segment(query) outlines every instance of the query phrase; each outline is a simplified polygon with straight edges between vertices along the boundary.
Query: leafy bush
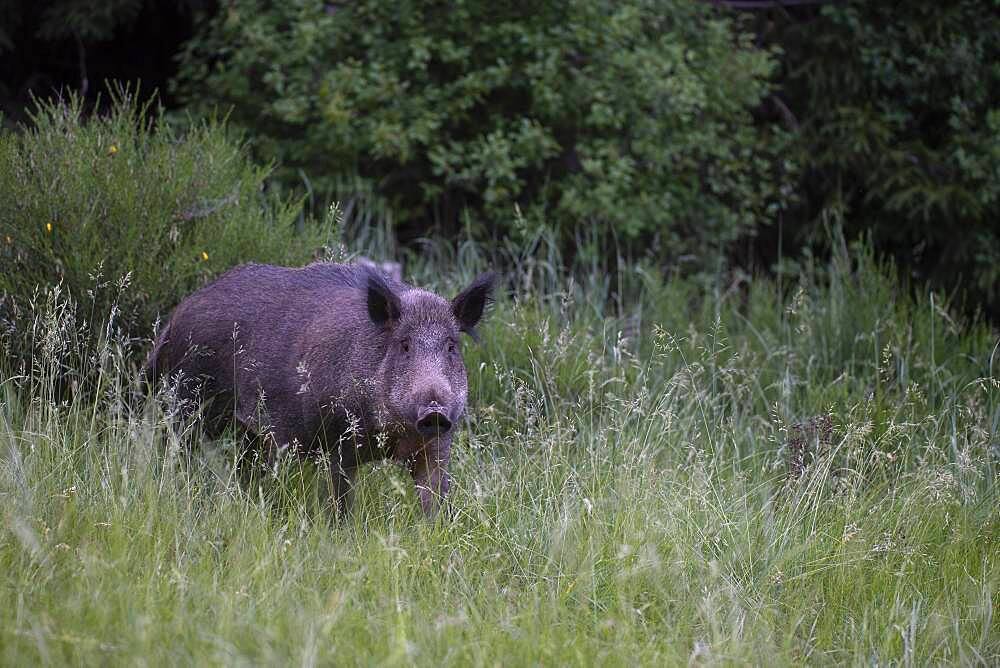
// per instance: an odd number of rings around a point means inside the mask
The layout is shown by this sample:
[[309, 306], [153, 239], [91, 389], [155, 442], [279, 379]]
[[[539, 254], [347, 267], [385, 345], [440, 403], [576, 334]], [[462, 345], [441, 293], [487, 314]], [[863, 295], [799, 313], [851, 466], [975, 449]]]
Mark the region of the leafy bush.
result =
[[517, 231], [513, 205], [518, 204], [528, 225], [551, 224], [565, 242], [581, 238], [600, 244], [614, 237], [624, 245], [647, 248], [652, 240], [671, 254], [710, 263], [725, 244], [766, 221], [766, 206], [774, 188], [773, 169], [748, 112], [765, 94], [773, 62], [769, 53], [756, 49], [734, 21], [713, 14], [701, 3], [634, 0], [611, 3], [584, 0], [523, 4], [474, 1], [443, 5], [429, 0], [277, 3], [264, 0], [234, 0], [219, 11], [184, 49], [178, 87], [193, 109], [231, 109], [233, 122], [253, 130], [252, 145], [258, 157], [279, 162], [278, 176], [290, 187], [307, 187], [327, 197], [344, 198], [343, 183], [350, 181], [389, 200], [402, 237], [457, 229], [471, 209], [495, 236]]
[[4, 264], [0, 276], [0, 320], [6, 320], [7, 329], [28, 323], [14, 314], [26, 312], [37, 288], [59, 284], [63, 293], [79, 304], [86, 303], [92, 318], [105, 318], [118, 294], [106, 286], [128, 275], [133, 289], [121, 292], [118, 322], [126, 331], [148, 335], [154, 318], [164, 314], [182, 296], [233, 265], [250, 260], [302, 264], [326, 239], [324, 229], [310, 224], [298, 235], [293, 227], [300, 208], [261, 192], [267, 170], [251, 165], [242, 146], [227, 138], [224, 126], [208, 121], [181, 137], [159, 121], [161, 116], [126, 93], [119, 93], [111, 115], [84, 119], [79, 101], [41, 105], [30, 128], [0, 135], [0, 261]]
[[850, 237], [870, 233], [878, 249], [892, 254], [918, 276], [953, 288], [961, 277], [980, 302], [989, 302], [1000, 315], [1000, 226], [996, 225], [1000, 194], [1000, 19], [994, 4], [965, 0], [954, 3], [920, 2], [896, 3], [856, 2], [827, 4], [814, 19], [789, 23], [774, 36], [785, 52], [786, 74], [780, 79], [784, 95], [799, 124], [791, 150], [801, 158], [805, 173], [800, 231], [814, 231], [813, 222], [841, 218]]

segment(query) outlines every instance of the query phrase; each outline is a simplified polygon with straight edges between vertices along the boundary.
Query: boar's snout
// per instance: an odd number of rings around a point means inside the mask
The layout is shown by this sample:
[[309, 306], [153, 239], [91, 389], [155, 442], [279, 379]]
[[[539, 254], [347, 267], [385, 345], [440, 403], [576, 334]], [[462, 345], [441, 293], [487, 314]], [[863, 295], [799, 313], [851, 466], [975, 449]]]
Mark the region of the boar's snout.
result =
[[449, 418], [444, 407], [435, 403], [433, 403], [419, 410], [416, 424], [417, 430], [422, 436], [430, 437], [445, 434], [452, 428], [452, 422]]

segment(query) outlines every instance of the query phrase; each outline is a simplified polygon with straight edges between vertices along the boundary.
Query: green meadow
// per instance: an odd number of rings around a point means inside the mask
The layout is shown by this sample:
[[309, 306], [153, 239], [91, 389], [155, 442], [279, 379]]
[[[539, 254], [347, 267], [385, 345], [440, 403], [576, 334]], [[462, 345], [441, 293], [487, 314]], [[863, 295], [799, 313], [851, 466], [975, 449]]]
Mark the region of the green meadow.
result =
[[[879, 265], [864, 248], [854, 248], [782, 281], [745, 277], [712, 286], [663, 277], [640, 264], [623, 270], [629, 285], [611, 285], [602, 272], [562, 272], [539, 253], [513, 262], [479, 343], [463, 343], [470, 384], [469, 411], [454, 447], [451, 515], [423, 520], [408, 475], [387, 462], [363, 470], [351, 516], [339, 520], [326, 509], [324, 469], [290, 457], [262, 476], [242, 474], [238, 433], [209, 441], [194, 423], [175, 422], [169, 398], [137, 385], [144, 347], [121, 336], [110, 311], [79, 321], [59, 291], [38, 292], [33, 306], [31, 363], [0, 375], [0, 662], [7, 665], [607, 665], [834, 664], [838, 665], [1000, 664], [1000, 477], [1000, 345], [995, 329], [959, 317], [943, 295], [900, 288], [893, 268]], [[468, 244], [409, 258], [407, 278], [447, 294], [486, 263], [482, 249]]]

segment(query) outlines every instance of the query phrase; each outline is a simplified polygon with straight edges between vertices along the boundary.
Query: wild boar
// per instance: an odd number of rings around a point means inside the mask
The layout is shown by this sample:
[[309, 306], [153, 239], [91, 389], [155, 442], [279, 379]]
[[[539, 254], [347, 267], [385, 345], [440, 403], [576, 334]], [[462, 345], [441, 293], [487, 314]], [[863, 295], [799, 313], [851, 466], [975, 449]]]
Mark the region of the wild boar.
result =
[[211, 399], [205, 415], [210, 431], [233, 419], [273, 452], [290, 448], [304, 454], [323, 454], [329, 460], [334, 497], [341, 513], [349, 507], [353, 476], [359, 464], [388, 457], [409, 467], [423, 511], [432, 516], [449, 490], [448, 469], [453, 432], [467, 405], [467, 376], [459, 342], [460, 331], [476, 338], [476, 328], [492, 298], [497, 275], [483, 273], [451, 300], [406, 284], [375, 267], [353, 264], [316, 263], [300, 268], [250, 264], [237, 267], [181, 301], [157, 337], [146, 365], [146, 377], [154, 383], [165, 375], [184, 400]]

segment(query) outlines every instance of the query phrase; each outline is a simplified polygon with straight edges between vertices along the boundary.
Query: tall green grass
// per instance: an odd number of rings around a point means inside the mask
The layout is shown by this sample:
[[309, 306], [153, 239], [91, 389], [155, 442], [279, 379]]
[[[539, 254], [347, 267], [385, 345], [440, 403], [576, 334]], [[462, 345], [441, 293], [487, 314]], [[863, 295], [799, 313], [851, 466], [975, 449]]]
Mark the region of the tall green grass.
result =
[[[722, 286], [714, 294], [637, 266], [616, 286], [597, 272], [566, 275], [553, 269], [542, 242], [533, 253], [514, 258], [507, 290], [483, 331], [483, 343], [465, 348], [471, 390], [469, 418], [455, 446], [453, 517], [432, 523], [421, 518], [409, 480], [390, 464], [365, 470], [352, 516], [339, 523], [323, 510], [322, 475], [311, 464], [286, 460], [273, 477], [240, 483], [233, 437], [210, 443], [190, 428], [168, 429], [169, 400], [136, 405], [129, 348], [118, 343], [112, 326], [92, 330], [99, 354], [78, 371], [94, 381], [87, 398], [65, 403], [52, 388], [68, 344], [55, 299], [37, 313], [40, 349], [49, 357], [27, 375], [0, 379], [0, 661], [7, 663], [558, 665], [794, 664], [1000, 663], [1000, 503], [997, 495], [1000, 458], [1000, 355], [995, 331], [956, 319], [937, 295], [912, 299], [865, 251], [846, 252], [827, 266], [807, 269], [790, 292], [762, 279]], [[466, 244], [453, 253], [432, 247], [406, 267], [415, 281], [448, 291], [485, 261], [480, 248]], [[809, 454], [796, 467], [793, 449]]]

